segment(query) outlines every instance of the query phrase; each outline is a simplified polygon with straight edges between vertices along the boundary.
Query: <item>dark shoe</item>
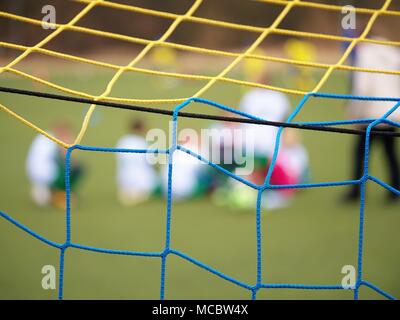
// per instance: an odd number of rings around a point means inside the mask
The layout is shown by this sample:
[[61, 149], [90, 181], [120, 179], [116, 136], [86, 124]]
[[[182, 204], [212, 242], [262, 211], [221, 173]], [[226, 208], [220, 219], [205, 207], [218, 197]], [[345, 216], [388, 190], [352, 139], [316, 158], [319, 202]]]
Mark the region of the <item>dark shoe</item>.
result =
[[387, 196], [387, 202], [390, 203], [394, 203], [399, 202], [400, 198], [400, 196], [395, 194], [395, 193], [390, 192]]
[[341, 200], [342, 200], [343, 203], [352, 203], [360, 200], [360, 194], [358, 192], [352, 191], [350, 192], [348, 192], [345, 194], [344, 195]]

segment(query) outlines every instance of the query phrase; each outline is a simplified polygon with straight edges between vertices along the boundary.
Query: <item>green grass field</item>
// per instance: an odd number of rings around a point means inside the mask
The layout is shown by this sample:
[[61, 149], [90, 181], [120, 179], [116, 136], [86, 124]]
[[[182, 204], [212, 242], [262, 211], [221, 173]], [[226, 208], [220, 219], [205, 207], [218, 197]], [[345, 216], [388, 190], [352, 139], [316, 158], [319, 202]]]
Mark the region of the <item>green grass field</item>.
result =
[[[263, 283], [341, 284], [341, 266], [356, 264], [358, 240], [358, 205], [344, 205], [339, 201], [345, 187], [303, 190], [297, 194], [293, 203], [288, 209], [262, 213]], [[163, 251], [165, 235], [166, 202], [160, 199], [132, 208], [125, 208], [118, 204], [115, 190], [115, 155], [79, 151], [73, 154], [85, 162], [88, 172], [80, 192], [81, 199], [78, 207], [72, 211], [72, 240], [77, 243], [107, 248], [146, 251]], [[205, 199], [173, 205], [172, 232], [171, 246], [216, 269], [239, 280], [252, 284], [256, 282], [256, 235], [255, 210], [246, 211], [217, 207]], [[111, 255], [68, 249], [65, 262], [64, 295], [66, 299], [155, 299], [159, 298], [160, 274], [160, 258], [151, 258]], [[43, 209], [35, 207], [29, 199], [29, 187], [25, 172], [25, 160], [29, 145], [36, 133], [4, 113], [0, 113], [0, 210], [37, 232], [54, 241], [63, 242], [65, 238], [65, 212], [49, 208]], [[57, 290], [43, 290], [41, 286], [41, 266], [51, 264], [58, 268], [59, 251], [45, 245], [4, 220], [0, 218], [0, 299], [57, 299]], [[385, 204], [385, 190], [369, 182], [365, 218], [364, 278], [395, 296], [400, 297], [400, 246], [398, 230], [400, 223], [399, 206]], [[251, 293], [175, 256], [169, 256], [167, 266], [166, 299], [249, 299]], [[302, 138], [310, 153], [313, 182], [348, 180], [352, 164], [351, 149], [353, 136], [305, 131]], [[1, 102], [43, 128], [49, 128], [54, 120], [62, 118], [70, 119], [77, 131], [88, 106], [1, 93]], [[140, 114], [119, 110], [112, 110], [99, 107], [82, 144], [112, 147], [125, 131], [127, 120]], [[113, 92], [113, 96], [141, 96], [145, 97], [174, 96], [189, 96], [199, 85], [183, 82], [174, 89], [159, 90], [163, 83], [151, 81], [146, 76], [124, 76]], [[53, 74], [50, 80], [60, 84], [98, 94], [110, 78], [108, 73], [79, 73], [71, 71]], [[297, 119], [310, 121], [343, 119], [345, 115], [345, 102], [314, 99], [309, 102]], [[352, 291], [313, 291], [278, 289], [265, 290], [258, 292], [259, 299], [353, 299]], [[237, 86], [217, 85], [206, 97], [233, 106], [237, 105], [242, 92]], [[372, 154], [371, 173], [387, 181], [384, 163], [379, 147]], [[342, 74], [337, 74], [324, 88], [324, 92], [345, 92], [346, 81]], [[167, 128], [169, 118], [161, 115], [143, 115], [148, 121], [148, 127]], [[26, 81], [2, 75], [0, 85], [32, 89], [31, 85]], [[199, 120], [182, 120], [182, 127], [202, 128], [212, 122]], [[382, 297], [364, 286], [360, 293], [362, 299], [378, 299]], [[194, 104], [187, 111], [217, 112], [208, 107]]]

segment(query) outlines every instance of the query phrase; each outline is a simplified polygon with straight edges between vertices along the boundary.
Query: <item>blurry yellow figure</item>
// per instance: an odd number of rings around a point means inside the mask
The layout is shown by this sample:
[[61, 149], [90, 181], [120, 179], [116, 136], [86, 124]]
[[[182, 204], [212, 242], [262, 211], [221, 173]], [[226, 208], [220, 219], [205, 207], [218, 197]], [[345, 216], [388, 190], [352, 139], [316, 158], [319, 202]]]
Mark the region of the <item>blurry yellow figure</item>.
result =
[[167, 68], [168, 69], [176, 65], [177, 57], [177, 55], [176, 51], [172, 48], [162, 46], [158, 46], [153, 49], [150, 56], [151, 61], [154, 66], [158, 69], [163, 69]]
[[[257, 82], [265, 71], [266, 66], [266, 62], [264, 60], [252, 58], [246, 58], [243, 62], [243, 72], [244, 80], [246, 81]], [[262, 56], [265, 55], [262, 49], [257, 49], [251, 53], [254, 55], [258, 55]]]
[[[156, 46], [150, 53], [150, 61], [152, 65], [152, 69], [165, 71], [166, 72], [177, 72], [177, 65], [178, 67], [177, 59], [177, 53], [175, 49], [167, 47], [161, 46]], [[165, 89], [172, 89], [177, 87], [180, 83], [179, 79], [171, 77], [160, 77], [158, 85], [160, 85]]]
[[[312, 43], [295, 39], [290, 39], [285, 42], [284, 49], [286, 56], [290, 59], [300, 61], [314, 62], [316, 59], [316, 47]], [[315, 81], [312, 68], [304, 67], [290, 66], [289, 73], [290, 71], [296, 89], [302, 90], [306, 91], [311, 89], [315, 85]]]

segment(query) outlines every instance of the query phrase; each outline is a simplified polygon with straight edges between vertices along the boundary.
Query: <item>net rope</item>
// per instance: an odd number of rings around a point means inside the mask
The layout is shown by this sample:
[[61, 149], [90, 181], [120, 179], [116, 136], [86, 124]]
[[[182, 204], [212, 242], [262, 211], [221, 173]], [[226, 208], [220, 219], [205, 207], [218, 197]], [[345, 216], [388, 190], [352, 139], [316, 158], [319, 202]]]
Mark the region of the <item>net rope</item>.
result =
[[[371, 181], [400, 196], [400, 191], [369, 174], [369, 146], [371, 133], [374, 127], [382, 123], [400, 128], [400, 124], [387, 118], [400, 106], [400, 97], [364, 97], [319, 92], [335, 70], [341, 70], [400, 75], [400, 71], [362, 68], [345, 65], [347, 59], [357, 44], [363, 42], [386, 45], [400, 46], [400, 42], [394, 41], [371, 39], [368, 36], [379, 16], [400, 16], [400, 11], [388, 10], [393, 0], [385, 0], [381, 9], [355, 8], [356, 12], [370, 15], [368, 22], [360, 36], [352, 38], [348, 37], [284, 29], [279, 27], [281, 23], [294, 7], [301, 7], [340, 12], [343, 7], [298, 0], [256, 0], [260, 2], [282, 6], [282, 10], [269, 27], [259, 27], [216, 20], [195, 16], [203, 0], [195, 0], [185, 14], [176, 14], [103, 0], [75, 0], [84, 5], [83, 9], [66, 24], [47, 24], [55, 28], [49, 35], [32, 47], [1, 41], [0, 46], [22, 52], [19, 56], [6, 65], [0, 68], [0, 73], [7, 72], [27, 79], [64, 93], [94, 101], [87, 112], [74, 143], [70, 144], [60, 140], [0, 103], [0, 109], [37, 132], [44, 135], [67, 150], [66, 159], [66, 237], [65, 243], [56, 243], [44, 237], [20, 223], [0, 210], [0, 216], [41, 241], [60, 250], [60, 263], [58, 297], [63, 299], [65, 253], [68, 248], [73, 248], [111, 254], [117, 254], [161, 258], [160, 298], [165, 299], [165, 287], [167, 256], [174, 255], [186, 260], [211, 273], [250, 291], [254, 300], [259, 289], [272, 288], [338, 290], [344, 290], [342, 285], [275, 284], [263, 282], [262, 265], [261, 195], [266, 189], [312, 188], [340, 186], [357, 184], [361, 186], [360, 213], [357, 264], [357, 280], [353, 290], [355, 299], [359, 298], [360, 286], [366, 286], [387, 298], [394, 300], [393, 296], [363, 278], [363, 254], [365, 191], [367, 182]], [[283, 127], [279, 127], [273, 158], [263, 185], [256, 185], [226, 170], [186, 148], [177, 144], [177, 125], [180, 111], [194, 102], [208, 105], [252, 120], [263, 120], [219, 103], [200, 98], [218, 82], [224, 82], [242, 86], [263, 88], [300, 96], [302, 99], [285, 123], [290, 124], [305, 104], [311, 97], [329, 99], [389, 101], [395, 103], [392, 109], [380, 118], [369, 120], [366, 132], [364, 174], [359, 180], [354, 180], [288, 185], [271, 185], [270, 180], [277, 159]], [[163, 153], [169, 157], [166, 235], [165, 246], [163, 252], [145, 252], [114, 250], [87, 246], [73, 242], [71, 235], [70, 180], [70, 160], [73, 150], [82, 150], [94, 152]], [[209, 266], [180, 251], [171, 248], [172, 184], [173, 156], [175, 152], [186, 152], [231, 177], [258, 191], [256, 207], [256, 244], [257, 260], [255, 285], [244, 283]], [[154, 104], [165, 103], [177, 105], [173, 112], [173, 138], [171, 147], [165, 150], [135, 150], [95, 147], [80, 145], [98, 101], [121, 103]], [[79, 62], [114, 70], [114, 76], [100, 95], [92, 95], [86, 92], [74, 90], [16, 69], [16, 65], [33, 53], [38, 53], [70, 61]], [[244, 59], [256, 59], [325, 70], [316, 85], [310, 92], [285, 88], [231, 78], [227, 75]], [[125, 66], [95, 60], [42, 48], [64, 31], [71, 31], [143, 45], [143, 49]], [[170, 19], [172, 23], [158, 40], [151, 40], [79, 26], [79, 21], [96, 7], [104, 7]], [[115, 97], [111, 96], [112, 89], [125, 72], [134, 72], [167, 77], [206, 81], [205, 85], [189, 97], [173, 99], [140, 99]], [[333, 64], [310, 62], [262, 55], [253, 53], [270, 34], [344, 42], [349, 44], [337, 62]], [[138, 63], [145, 58], [151, 49], [158, 46], [162, 46], [207, 55], [221, 56], [233, 58], [216, 76], [207, 76], [184, 73], [167, 72], [137, 67]], [[186, 21], [229, 29], [253, 32], [259, 35], [242, 53], [211, 49], [175, 43], [167, 41], [181, 23]], [[0, 17], [38, 26], [44, 23], [40, 20], [0, 11]], [[360, 123], [356, 121], [316, 122], [308, 123], [317, 126], [338, 125]]]

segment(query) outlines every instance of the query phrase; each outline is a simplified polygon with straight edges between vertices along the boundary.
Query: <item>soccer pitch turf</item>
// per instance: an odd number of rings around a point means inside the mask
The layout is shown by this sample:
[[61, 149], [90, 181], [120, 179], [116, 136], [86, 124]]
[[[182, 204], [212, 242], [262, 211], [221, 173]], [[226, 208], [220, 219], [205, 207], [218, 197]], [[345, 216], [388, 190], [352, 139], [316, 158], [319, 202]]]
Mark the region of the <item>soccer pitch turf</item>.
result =
[[[264, 283], [293, 283], [339, 285], [343, 276], [341, 270], [344, 265], [357, 265], [359, 206], [339, 203], [346, 187], [326, 187], [299, 191], [289, 208], [262, 214], [262, 274]], [[74, 151], [73, 156], [79, 156], [86, 165], [87, 175], [81, 186], [79, 205], [72, 210], [72, 239], [76, 243], [99, 247], [140, 251], [163, 251], [165, 231], [166, 201], [160, 198], [129, 209], [118, 204], [115, 190], [115, 154]], [[207, 199], [173, 204], [172, 213], [171, 247], [180, 251], [234, 278], [252, 285], [256, 280], [256, 233], [255, 210], [239, 210], [228, 207], [218, 207]], [[103, 254], [69, 248], [66, 253], [65, 264], [64, 297], [68, 299], [159, 299], [161, 259]], [[65, 242], [65, 214], [61, 210], [36, 208], [29, 200], [29, 187], [25, 172], [25, 160], [29, 146], [36, 133], [4, 113], [0, 113], [0, 137], [1, 155], [0, 178], [0, 209], [31, 229], [54, 241]], [[42, 265], [59, 265], [59, 250], [49, 247], [20, 230], [4, 219], [0, 219], [0, 299], [56, 299], [57, 290], [42, 290]], [[398, 227], [400, 223], [399, 206], [385, 204], [385, 190], [368, 181], [365, 219], [364, 278], [396, 297], [400, 297], [400, 264]], [[166, 299], [250, 299], [251, 292], [224, 280], [178, 257], [170, 255], [167, 260]], [[312, 182], [347, 180], [352, 166], [351, 147], [354, 137], [340, 134], [305, 131], [301, 135], [310, 154]], [[49, 128], [54, 120], [62, 118], [70, 119], [77, 131], [87, 106], [1, 93], [3, 104], [43, 128]], [[149, 127], [168, 128], [169, 117], [97, 107], [94, 119], [82, 144], [112, 147], [124, 132], [129, 118], [140, 115], [146, 119]], [[261, 289], [256, 297], [261, 299], [353, 299], [353, 291], [334, 290]], [[344, 102], [312, 99], [296, 119], [304, 121], [337, 120], [345, 118]], [[95, 89], [103, 88], [110, 76], [105, 73], [82, 75], [72, 72], [52, 75], [51, 81], [99, 95]], [[151, 81], [143, 76], [123, 77], [113, 92], [113, 96], [132, 96], [134, 91], [148, 98], [157, 98], [158, 89], [167, 83]], [[238, 104], [241, 93], [236, 86], [216, 85], [206, 97], [233, 107]], [[371, 163], [371, 173], [387, 182], [387, 177], [379, 148], [373, 149]], [[196, 88], [190, 83], [182, 82], [175, 87], [163, 91], [178, 97], [187, 96]], [[323, 92], [344, 92], [346, 80], [337, 74], [324, 88]], [[33, 89], [26, 81], [4, 76], [0, 80], [0, 85], [13, 87]], [[210, 125], [210, 121], [186, 119], [180, 122], [181, 126], [198, 129]], [[381, 298], [378, 294], [365, 287], [361, 287], [360, 299]], [[209, 107], [194, 104], [187, 111], [216, 112]]]

